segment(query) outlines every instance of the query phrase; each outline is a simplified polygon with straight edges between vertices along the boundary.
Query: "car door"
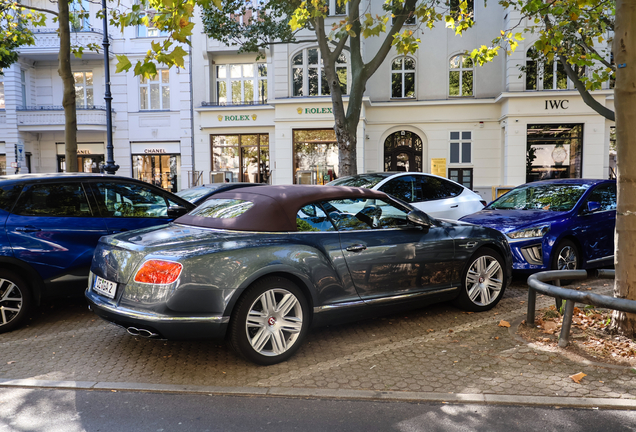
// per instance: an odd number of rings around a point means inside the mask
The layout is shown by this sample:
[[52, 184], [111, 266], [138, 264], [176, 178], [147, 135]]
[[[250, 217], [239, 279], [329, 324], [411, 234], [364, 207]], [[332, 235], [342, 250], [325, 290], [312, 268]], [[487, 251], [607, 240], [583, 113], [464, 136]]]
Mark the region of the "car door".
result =
[[433, 226], [428, 229], [413, 226], [407, 222], [408, 209], [380, 199], [362, 199], [333, 200], [321, 203], [339, 232], [342, 251], [356, 289], [362, 299], [368, 300], [414, 292], [439, 289], [450, 287], [452, 273], [448, 264], [454, 257], [454, 243], [442, 227]]
[[432, 217], [456, 220], [465, 215], [473, 212], [467, 212], [464, 207], [465, 203], [459, 197], [465, 189], [462, 186], [440, 178], [432, 176], [420, 175], [419, 178], [422, 197], [421, 201], [413, 203], [413, 206], [425, 212]]
[[[575, 218], [574, 229], [582, 246], [585, 259], [588, 264], [592, 264], [596, 261], [608, 260], [612, 258], [614, 254], [614, 235], [616, 220], [616, 183], [605, 183], [595, 187], [592, 191], [589, 192]], [[601, 206], [598, 210], [591, 212], [587, 211], [588, 202], [596, 202]]]
[[101, 179], [90, 183], [97, 202], [99, 210], [104, 219], [109, 233], [116, 233], [141, 228], [165, 224], [174, 220], [179, 215], [169, 215], [169, 208], [180, 204], [169, 199], [160, 191], [153, 188], [149, 185], [145, 185], [134, 182], [125, 182], [117, 180], [110, 181]]
[[85, 288], [93, 252], [100, 237], [107, 232], [105, 223], [96, 210], [94, 202], [91, 202], [81, 181], [73, 181], [65, 180], [64, 183], [56, 182], [46, 182], [27, 184], [23, 190], [6, 222], [6, 232], [15, 257], [31, 265], [49, 285], [54, 285], [52, 293], [62, 295], [74, 293], [77, 288]]

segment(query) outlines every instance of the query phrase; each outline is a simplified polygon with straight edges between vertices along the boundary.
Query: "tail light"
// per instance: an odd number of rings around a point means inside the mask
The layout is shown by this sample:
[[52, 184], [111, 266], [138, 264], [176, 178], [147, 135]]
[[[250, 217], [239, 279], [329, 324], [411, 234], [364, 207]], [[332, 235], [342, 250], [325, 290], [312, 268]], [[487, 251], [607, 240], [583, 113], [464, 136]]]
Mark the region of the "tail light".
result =
[[169, 284], [175, 282], [180, 276], [182, 269], [182, 264], [176, 262], [159, 260], [147, 260], [141, 267], [135, 276], [134, 281], [136, 282], [154, 284]]
[[488, 205], [488, 203], [484, 200], [480, 200], [481, 203], [484, 207]]

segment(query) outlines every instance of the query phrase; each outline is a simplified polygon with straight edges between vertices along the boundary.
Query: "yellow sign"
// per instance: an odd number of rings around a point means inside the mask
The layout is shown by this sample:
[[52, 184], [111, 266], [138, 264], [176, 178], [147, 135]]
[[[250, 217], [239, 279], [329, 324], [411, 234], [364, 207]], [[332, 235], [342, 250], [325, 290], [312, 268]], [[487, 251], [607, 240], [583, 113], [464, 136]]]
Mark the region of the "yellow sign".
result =
[[446, 172], [446, 158], [432, 158], [431, 161], [431, 173], [442, 177], [447, 177]]

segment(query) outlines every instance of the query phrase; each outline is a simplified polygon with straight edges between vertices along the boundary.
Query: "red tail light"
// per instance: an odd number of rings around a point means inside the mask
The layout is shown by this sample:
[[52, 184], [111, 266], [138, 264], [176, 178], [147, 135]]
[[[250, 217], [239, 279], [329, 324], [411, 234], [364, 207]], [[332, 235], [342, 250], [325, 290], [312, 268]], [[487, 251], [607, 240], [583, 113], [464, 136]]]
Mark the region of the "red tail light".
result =
[[135, 282], [155, 284], [169, 284], [175, 282], [179, 277], [182, 270], [182, 264], [176, 262], [157, 260], [149, 260], [144, 263], [135, 276]]
[[484, 200], [480, 200], [481, 203], [484, 207], [488, 205], [488, 203]]

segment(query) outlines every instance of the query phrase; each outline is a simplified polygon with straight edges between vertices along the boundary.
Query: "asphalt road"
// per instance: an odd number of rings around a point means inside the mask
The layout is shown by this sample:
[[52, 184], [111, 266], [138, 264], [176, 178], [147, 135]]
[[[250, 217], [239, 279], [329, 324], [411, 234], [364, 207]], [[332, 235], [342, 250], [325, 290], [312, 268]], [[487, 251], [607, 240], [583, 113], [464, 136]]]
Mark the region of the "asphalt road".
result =
[[564, 409], [514, 406], [463, 405], [455, 404], [303, 399], [294, 399], [274, 397], [245, 397], [138, 392], [85, 391], [13, 388], [0, 390], [0, 431], [65, 432], [145, 431], [152, 432], [177, 431], [181, 432], [244, 431], [401, 431], [405, 432], [426, 431], [491, 431], [495, 432], [536, 431], [636, 431], [636, 412], [625, 410]]

